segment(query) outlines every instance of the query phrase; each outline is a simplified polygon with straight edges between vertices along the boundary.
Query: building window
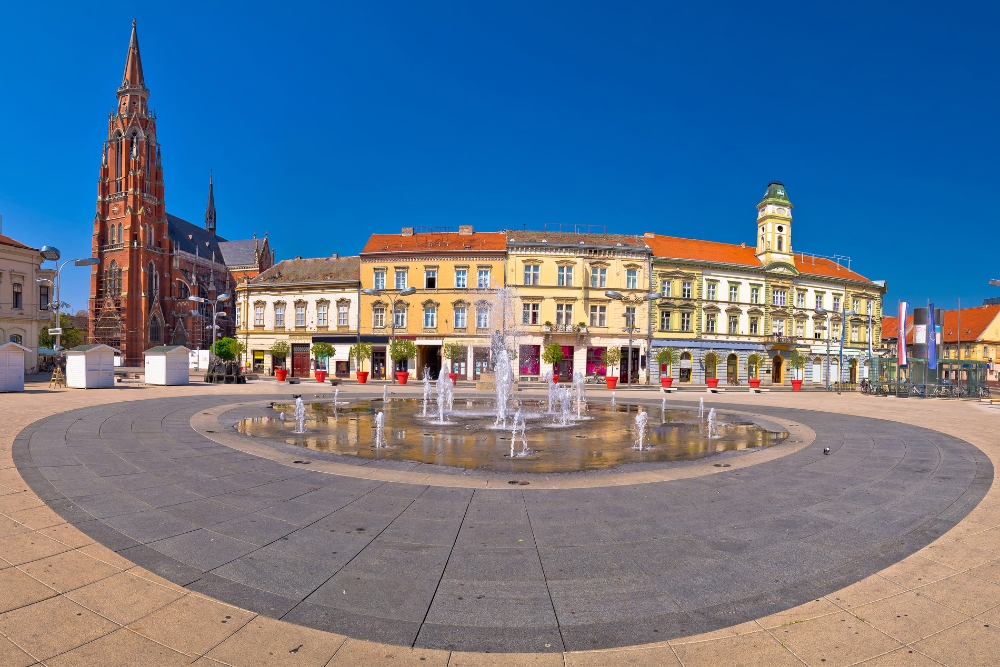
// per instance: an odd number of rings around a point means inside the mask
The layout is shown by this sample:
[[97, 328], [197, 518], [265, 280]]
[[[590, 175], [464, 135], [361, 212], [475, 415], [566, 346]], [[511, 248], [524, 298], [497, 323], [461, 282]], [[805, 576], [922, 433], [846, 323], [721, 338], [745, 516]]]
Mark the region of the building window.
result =
[[539, 324], [539, 308], [540, 304], [536, 303], [524, 303], [522, 307], [522, 324], [529, 325], [535, 325]]
[[637, 269], [627, 269], [626, 274], [626, 289], [638, 289], [638, 273]]
[[818, 339], [817, 340], [822, 338], [822, 330], [819, 329], [818, 325], [814, 320], [814, 339]]
[[437, 309], [433, 306], [428, 306], [424, 308], [424, 328], [437, 328]]
[[834, 296], [833, 299], [833, 311], [835, 312], [839, 312], [840, 310], [841, 298], [840, 296]]
[[378, 329], [385, 328], [386, 324], [385, 313], [385, 307], [378, 306], [373, 308], [373, 328]]
[[321, 304], [317, 306], [317, 327], [328, 327], [328, 304]]
[[406, 309], [401, 307], [396, 307], [394, 311], [394, 327], [398, 329], [406, 329]]
[[730, 315], [728, 318], [728, 334], [739, 334], [739, 317], [736, 315]]
[[796, 336], [802, 338], [805, 334], [805, 325], [804, 321], [797, 321], [796, 324]]
[[751, 304], [760, 304], [760, 287], [752, 286], [751, 289], [751, 298], [750, 300]]
[[607, 308], [603, 305], [590, 305], [590, 326], [599, 327], [606, 327], [606, 322]]
[[524, 285], [540, 285], [540, 265], [524, 265]]
[[264, 326], [264, 305], [260, 304], [254, 306], [254, 326]]
[[636, 308], [633, 306], [629, 306], [625, 308], [624, 316], [626, 328], [635, 328], [636, 316]]
[[858, 299], [854, 299], [853, 302], [852, 306], [852, 310], [856, 313], [860, 313], [860, 302]]
[[22, 309], [23, 307], [22, 283], [13, 283], [13, 309]]
[[557, 282], [558, 286], [573, 286], [573, 266], [559, 266], [557, 270]]
[[818, 309], [822, 309], [823, 307], [823, 295], [817, 294], [815, 297], [815, 308]]
[[381, 290], [385, 289], [386, 281], [386, 274], [385, 270], [376, 270], [374, 273], [373, 288], [377, 290]]
[[687, 332], [691, 331], [691, 312], [681, 312], [681, 331]]
[[339, 304], [338, 307], [338, 314], [337, 325], [341, 327], [348, 326], [349, 310], [349, 304]]
[[749, 321], [749, 333], [752, 335], [757, 335], [759, 332], [759, 317], [751, 317]]
[[49, 306], [49, 286], [40, 286], [39, 293], [39, 310], [48, 310]]
[[477, 289], [489, 289], [491, 286], [491, 274], [490, 269], [479, 269], [477, 273]]
[[455, 287], [461, 289], [465, 289], [468, 285], [467, 281], [468, 277], [468, 273], [467, 269], [457, 269], [455, 273]]
[[455, 328], [460, 329], [465, 329], [467, 326], [467, 307], [456, 307], [455, 309], [454, 324]]
[[[855, 325], [851, 327], [851, 342], [859, 342], [859, 327]], [[968, 354], [968, 348], [967, 351]]]
[[779, 336], [783, 336], [785, 332], [785, 323], [784, 319], [777, 318], [773, 321], [772, 330], [775, 335]]
[[729, 285], [729, 302], [737, 302], [739, 295], [739, 285]]
[[671, 311], [660, 311], [660, 323], [659, 327], [661, 331], [669, 331], [671, 326]]
[[706, 314], [706, 333], [716, 333], [717, 315], [713, 313]]
[[805, 292], [796, 292], [796, 307], [800, 308], [804, 308], [805, 298]]
[[425, 289], [437, 289], [437, 269], [425, 269]]
[[604, 288], [607, 284], [607, 268], [599, 267], [595, 267], [591, 269], [591, 288]]
[[407, 289], [407, 272], [404, 270], [397, 270], [395, 273], [395, 288], [398, 290]]
[[778, 236], [777, 239], [777, 250], [779, 251], [783, 251], [783, 236]]
[[489, 306], [481, 305], [476, 308], [477, 324], [477, 329], [489, 329]]
[[772, 293], [772, 305], [782, 307], [786, 305], [787, 296], [787, 292], [784, 290], [774, 290]]
[[235, 321], [236, 326], [241, 326], [241, 305], [236, 303], [235, 310], [235, 315], [236, 323]]
[[706, 291], [707, 293], [706, 298], [709, 300], [715, 300], [716, 298], [717, 285], [714, 283], [708, 283]]
[[572, 304], [556, 304], [556, 325], [572, 325]]
[[23, 344], [23, 337], [19, 334], [11, 334], [8, 341], [19, 345]]
[[275, 315], [275, 328], [283, 329], [285, 326], [285, 309], [284, 305], [275, 305], [274, 309]]
[[685, 299], [692, 299], [692, 282], [682, 282], [682, 293], [681, 297]]
[[670, 297], [672, 289], [672, 281], [667, 279], [661, 280], [661, 290], [660, 294], [664, 297]]
[[306, 323], [305, 320], [305, 311], [306, 309], [304, 305], [296, 305], [294, 310], [295, 314], [295, 327], [304, 327]]

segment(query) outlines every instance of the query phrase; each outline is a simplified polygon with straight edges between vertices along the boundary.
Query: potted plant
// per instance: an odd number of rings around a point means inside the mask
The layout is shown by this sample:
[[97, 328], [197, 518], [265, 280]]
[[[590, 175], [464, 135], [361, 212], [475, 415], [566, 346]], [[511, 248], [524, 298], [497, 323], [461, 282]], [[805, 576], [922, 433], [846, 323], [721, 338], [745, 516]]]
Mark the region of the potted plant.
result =
[[622, 356], [620, 349], [616, 347], [606, 349], [603, 357], [606, 367], [606, 377], [605, 379], [608, 389], [614, 390], [616, 386], [618, 379], [617, 375], [612, 374], [608, 372], [615, 367], [621, 362]]
[[324, 383], [327, 375], [327, 368], [320, 369], [319, 359], [323, 358], [327, 359], [327, 365], [329, 362], [328, 360], [334, 356], [336, 352], [334, 347], [330, 344], [325, 342], [319, 342], [312, 345], [311, 351], [316, 362], [315, 377], [316, 381], [320, 383]]
[[759, 388], [760, 384], [759, 371], [763, 359], [761, 355], [757, 353], [751, 353], [747, 358], [748, 381], [752, 389], [753, 388]]
[[[465, 356], [467, 352], [466, 347], [455, 343], [445, 343], [442, 348], [442, 357], [449, 361], [449, 368], [454, 368], [453, 362]], [[448, 374], [454, 386], [456, 385], [458, 376], [457, 372], [449, 372]]]
[[711, 388], [717, 388], [719, 380], [718, 377], [709, 377], [709, 372], [710, 368], [714, 376], [717, 371], [718, 363], [718, 355], [714, 352], [710, 351], [704, 355], [703, 363], [705, 368], [706, 384]]
[[542, 327], [543, 331], [547, 332], [551, 332], [553, 329], [553, 325], [551, 321], [545, 321]]
[[586, 322], [579, 322], [577, 326], [577, 329], [580, 333], [585, 334], [589, 331], [588, 330]]
[[356, 376], [359, 384], [366, 384], [369, 376], [369, 372], [360, 370], [363, 365], [363, 361], [372, 357], [372, 345], [369, 343], [358, 343], [350, 348], [348, 357], [357, 359], [357, 367]]
[[[405, 360], [414, 359], [417, 355], [418, 350], [416, 344], [411, 340], [396, 339], [389, 345], [389, 354], [391, 359], [397, 363]], [[409, 375], [408, 371], [396, 371], [395, 376], [400, 385], [406, 385]]]
[[660, 379], [662, 387], [671, 387], [673, 379], [672, 374], [673, 367], [677, 360], [678, 355], [676, 349], [671, 347], [664, 347], [657, 352], [655, 358], [660, 367]]
[[807, 361], [806, 357], [798, 350], [792, 350], [788, 357], [788, 363], [795, 371], [793, 379], [791, 381], [793, 391], [801, 391], [802, 381], [802, 369], [804, 368]]
[[555, 343], [551, 343], [544, 346], [541, 356], [542, 361], [553, 365], [553, 382], [558, 382], [559, 377], [558, 364], [564, 360], [564, 356], [561, 345]]
[[[284, 366], [290, 350], [288, 342], [282, 341], [277, 341], [270, 347], [270, 353], [272, 356], [272, 362], [274, 366], [274, 374], [278, 381], [282, 382], [286, 380], [287, 374], [287, 370]], [[280, 358], [280, 366], [277, 364]]]

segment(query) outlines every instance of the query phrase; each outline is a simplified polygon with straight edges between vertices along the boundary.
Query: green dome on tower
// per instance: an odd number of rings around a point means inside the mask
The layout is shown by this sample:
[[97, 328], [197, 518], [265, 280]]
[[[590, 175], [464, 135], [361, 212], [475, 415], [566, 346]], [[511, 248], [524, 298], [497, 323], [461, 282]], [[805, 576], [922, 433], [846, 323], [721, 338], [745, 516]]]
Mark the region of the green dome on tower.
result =
[[776, 203], [791, 206], [791, 203], [787, 196], [783, 183], [777, 181], [773, 181], [768, 184], [766, 192], [760, 203]]

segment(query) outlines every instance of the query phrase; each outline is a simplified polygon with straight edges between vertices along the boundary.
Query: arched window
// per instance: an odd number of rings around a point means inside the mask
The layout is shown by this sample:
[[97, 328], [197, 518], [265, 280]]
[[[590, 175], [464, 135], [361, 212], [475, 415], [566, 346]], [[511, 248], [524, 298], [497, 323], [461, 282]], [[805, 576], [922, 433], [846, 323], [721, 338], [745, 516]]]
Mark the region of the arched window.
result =
[[149, 262], [147, 269], [147, 294], [149, 297], [153, 297], [156, 284], [156, 274], [154, 266], [152, 262]]
[[118, 226], [118, 243], [122, 244], [126, 243], [123, 235], [123, 227], [121, 223], [119, 223]]
[[190, 290], [188, 285], [184, 282], [178, 281], [178, 291], [180, 299], [189, 299], [190, 295]]
[[120, 296], [121, 292], [121, 270], [118, 266], [116, 261], [113, 259], [105, 273], [105, 291], [108, 296]]
[[112, 246], [117, 243], [117, 239], [116, 228], [115, 224], [110, 224], [110, 232], [109, 242]]
[[162, 324], [158, 316], [154, 315], [150, 320], [149, 329], [149, 341], [152, 343], [162, 343]]
[[778, 236], [777, 239], [777, 250], [779, 251], [783, 251], [783, 236]]

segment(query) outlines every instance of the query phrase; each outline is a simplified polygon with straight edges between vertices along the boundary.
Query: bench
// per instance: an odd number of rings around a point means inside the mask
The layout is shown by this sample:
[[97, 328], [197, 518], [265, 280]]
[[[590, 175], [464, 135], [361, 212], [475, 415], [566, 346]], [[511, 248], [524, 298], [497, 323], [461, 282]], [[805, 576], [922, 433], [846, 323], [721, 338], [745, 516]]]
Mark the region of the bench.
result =
[[678, 391], [680, 389], [676, 387], [665, 387], [661, 386], [660, 388], [660, 392], [663, 393], [671, 394]]
[[755, 388], [751, 387], [749, 390], [749, 393], [754, 394], [758, 394], [768, 392], [771, 390], [769, 389], [761, 388], [759, 387]]
[[708, 387], [707, 390], [708, 393], [718, 394], [725, 393], [725, 388], [721, 387]]

